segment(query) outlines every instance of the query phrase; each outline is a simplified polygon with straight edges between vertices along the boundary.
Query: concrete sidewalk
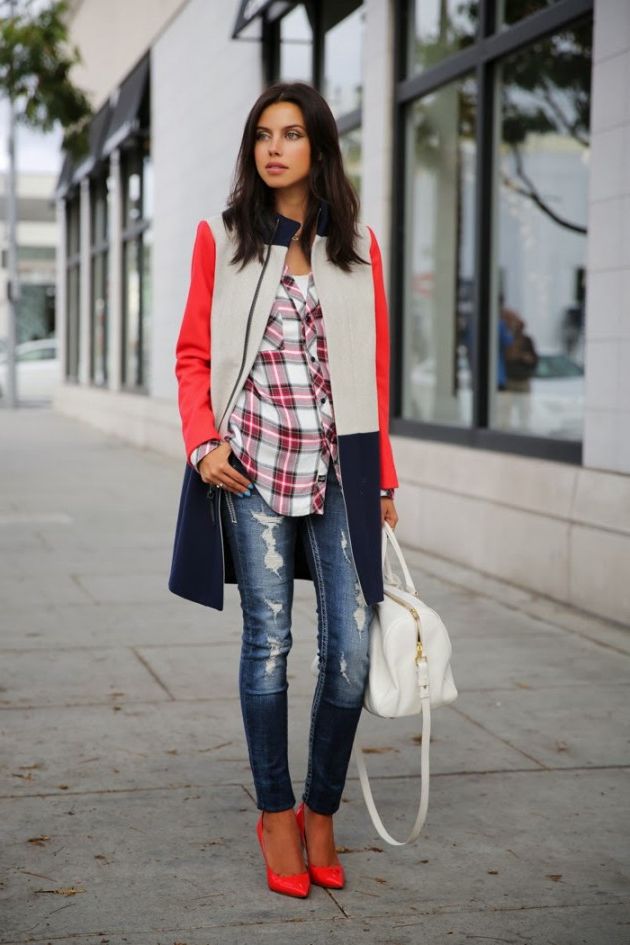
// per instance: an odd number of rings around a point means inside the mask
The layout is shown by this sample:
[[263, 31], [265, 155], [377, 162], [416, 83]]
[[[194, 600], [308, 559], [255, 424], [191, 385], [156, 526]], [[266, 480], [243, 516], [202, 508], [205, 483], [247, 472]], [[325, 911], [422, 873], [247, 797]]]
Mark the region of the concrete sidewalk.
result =
[[[221, 614], [174, 597], [166, 587], [183, 462], [140, 451], [48, 410], [0, 411], [0, 539], [2, 778], [0, 809], [4, 879], [0, 893], [0, 942], [75, 945], [230, 945], [248, 941], [275, 945], [521, 943], [540, 945], [626, 945], [630, 940], [630, 811], [629, 702], [630, 632], [423, 554], [409, 552], [421, 595], [442, 614], [451, 635], [459, 700], [433, 714], [431, 806], [423, 835], [410, 849], [386, 848], [374, 832], [362, 801], [353, 763], [336, 828], [348, 876], [347, 889], [333, 895], [316, 887], [304, 902], [269, 893], [254, 832], [256, 814], [237, 695], [240, 614], [235, 587], [227, 588], [227, 608]], [[360, 737], [369, 748], [377, 798], [389, 828], [402, 836], [415, 811], [419, 789], [418, 721], [388, 722], [363, 715]], [[290, 685], [292, 768], [298, 797], [304, 774], [316, 608], [311, 584], [297, 581]]]

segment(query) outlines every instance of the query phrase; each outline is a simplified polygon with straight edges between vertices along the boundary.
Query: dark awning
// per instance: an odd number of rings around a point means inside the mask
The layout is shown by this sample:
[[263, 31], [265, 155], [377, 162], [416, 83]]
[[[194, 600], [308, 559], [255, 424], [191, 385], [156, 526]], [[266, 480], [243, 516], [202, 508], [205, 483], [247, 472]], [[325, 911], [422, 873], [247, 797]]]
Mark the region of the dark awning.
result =
[[274, 0], [241, 0], [239, 10], [232, 34], [232, 39], [236, 39], [242, 30], [255, 19], [263, 14], [274, 2]]
[[72, 172], [72, 183], [78, 183], [82, 178], [91, 173], [94, 168], [103, 157], [103, 146], [106, 132], [108, 128], [112, 110], [110, 105], [107, 101], [93, 117], [91, 121], [88, 134], [89, 144], [89, 151], [86, 157], [82, 158]]
[[120, 143], [139, 129], [140, 125], [139, 111], [149, 78], [149, 56], [147, 55], [136, 66], [121, 85], [116, 104], [113, 108], [103, 147], [103, 153], [108, 156]]

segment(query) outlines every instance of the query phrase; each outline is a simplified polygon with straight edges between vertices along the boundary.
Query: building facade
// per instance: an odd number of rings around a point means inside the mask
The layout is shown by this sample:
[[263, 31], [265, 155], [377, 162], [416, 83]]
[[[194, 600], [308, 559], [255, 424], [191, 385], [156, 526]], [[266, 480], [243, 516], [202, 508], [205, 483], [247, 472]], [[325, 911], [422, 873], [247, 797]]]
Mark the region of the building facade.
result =
[[245, 117], [261, 89], [276, 78], [311, 82], [324, 93], [337, 120], [346, 169], [361, 198], [361, 216], [380, 238], [387, 275], [392, 346], [391, 427], [399, 474], [399, 533], [404, 542], [608, 618], [630, 623], [630, 354], [630, 9], [625, 0], [388, 0], [295, 2], [176, 0], [101, 3], [77, 0], [72, 9], [71, 33], [84, 58], [75, 78], [94, 98], [90, 154], [78, 167], [66, 159], [56, 190], [60, 232], [56, 294], [64, 380], [56, 395], [56, 408], [135, 442], [183, 457], [176, 401], [174, 347], [185, 300], [195, 224], [225, 207]]

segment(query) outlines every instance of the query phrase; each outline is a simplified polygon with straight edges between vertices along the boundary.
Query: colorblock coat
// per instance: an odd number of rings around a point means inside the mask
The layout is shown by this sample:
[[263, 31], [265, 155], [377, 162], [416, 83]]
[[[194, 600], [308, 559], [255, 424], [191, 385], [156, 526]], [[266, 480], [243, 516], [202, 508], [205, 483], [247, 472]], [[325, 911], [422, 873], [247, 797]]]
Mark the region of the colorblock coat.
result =
[[[176, 372], [186, 460], [175, 533], [169, 588], [175, 594], [222, 611], [225, 583], [237, 582], [228, 544], [223, 535], [220, 504], [224, 490], [208, 488], [188, 459], [193, 449], [207, 440], [226, 435], [230, 413], [255, 360], [267, 322], [292, 238], [301, 224], [276, 212], [262, 261], [252, 260], [241, 270], [230, 262], [236, 245], [220, 214], [198, 223], [192, 258], [190, 286], [176, 346]], [[321, 306], [328, 351], [328, 363], [337, 436], [341, 484], [347, 512], [349, 538], [358, 578], [367, 604], [383, 600], [380, 489], [399, 486], [388, 431], [389, 403], [389, 341], [388, 314], [380, 250], [372, 229], [360, 222], [356, 251], [367, 263], [353, 264], [351, 272], [345, 272], [328, 260], [326, 252], [330, 205], [321, 199], [311, 256], [311, 268]], [[295, 578], [312, 579], [304, 553], [296, 541]]]

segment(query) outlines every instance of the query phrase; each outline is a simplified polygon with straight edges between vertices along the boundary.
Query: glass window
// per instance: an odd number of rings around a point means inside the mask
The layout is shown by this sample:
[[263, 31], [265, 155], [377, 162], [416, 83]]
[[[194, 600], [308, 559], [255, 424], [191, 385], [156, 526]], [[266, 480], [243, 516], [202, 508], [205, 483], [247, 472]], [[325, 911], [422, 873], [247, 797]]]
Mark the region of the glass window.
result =
[[560, 32], [518, 52], [499, 63], [497, 92], [500, 108], [500, 135], [497, 163], [493, 292], [491, 378], [491, 425], [498, 429], [559, 438], [581, 439], [583, 422], [584, 316], [588, 186], [591, 23]]
[[79, 351], [80, 261], [80, 201], [79, 194], [75, 191], [65, 202], [66, 224], [66, 250], [67, 254], [66, 285], [67, 298], [66, 305], [66, 377], [71, 380], [78, 380], [79, 364]]
[[92, 219], [91, 244], [91, 301], [90, 307], [91, 329], [90, 378], [96, 385], [106, 385], [108, 376], [107, 362], [108, 304], [108, 236], [110, 195], [109, 190], [109, 179], [105, 174], [92, 181], [92, 197], [91, 201]]
[[69, 379], [78, 380], [79, 357], [79, 302], [80, 280], [79, 268], [78, 264], [68, 268], [67, 273], [67, 320], [66, 343], [66, 375]]
[[304, 81], [310, 83], [313, 77], [313, 30], [307, 14], [303, 4], [299, 4], [279, 21], [279, 79], [285, 81]]
[[66, 202], [66, 236], [67, 256], [71, 257], [79, 254], [80, 248], [80, 202], [78, 192]]
[[149, 382], [151, 302], [150, 295], [151, 240], [150, 219], [153, 209], [153, 172], [148, 137], [137, 142], [135, 148], [126, 153], [123, 168], [123, 183], [125, 228], [123, 232], [123, 256], [124, 278], [123, 301], [123, 346], [122, 363], [123, 385], [128, 388], [139, 388], [147, 392]]
[[150, 379], [151, 322], [152, 304], [152, 232], [150, 228], [144, 231], [142, 242], [142, 273], [141, 324], [140, 328], [142, 341], [142, 379], [144, 387], [148, 387]]
[[340, 136], [340, 147], [344, 164], [344, 170], [354, 187], [359, 197], [361, 193], [362, 140], [362, 131], [360, 126]]
[[124, 252], [124, 313], [125, 317], [124, 338], [124, 379], [127, 386], [140, 386], [142, 382], [142, 377], [140, 357], [141, 352], [140, 343], [140, 287], [141, 283], [140, 264], [140, 240], [130, 240], [125, 243]]
[[363, 75], [362, 66], [365, 11], [361, 5], [351, 4], [357, 8], [347, 13], [348, 3], [328, 4], [324, 7], [324, 73], [323, 94], [336, 118], [361, 107]]
[[449, 55], [456, 52], [472, 43], [475, 39], [478, 19], [478, 3], [459, 0], [411, 0], [409, 8], [409, 28], [407, 34], [407, 53], [408, 73], [413, 75], [425, 71]]
[[408, 419], [469, 426], [472, 419], [471, 370], [472, 309], [474, 252], [475, 144], [477, 93], [475, 79], [466, 77], [416, 101], [409, 107], [406, 134], [405, 231], [403, 245], [405, 251], [402, 354], [403, 360], [403, 416]]
[[107, 365], [107, 351], [108, 275], [108, 254], [105, 250], [94, 255], [92, 259], [92, 279], [91, 283], [92, 293], [91, 306], [92, 328], [91, 338], [92, 342], [91, 371], [91, 380], [98, 385], [106, 385], [108, 376]]
[[530, 15], [539, 11], [553, 6], [559, 0], [498, 0], [497, 21], [504, 26], [508, 26]]
[[91, 203], [92, 224], [91, 237], [91, 241], [93, 245], [106, 241], [108, 237], [109, 216], [108, 211], [108, 180], [105, 175], [96, 179], [92, 182]]

